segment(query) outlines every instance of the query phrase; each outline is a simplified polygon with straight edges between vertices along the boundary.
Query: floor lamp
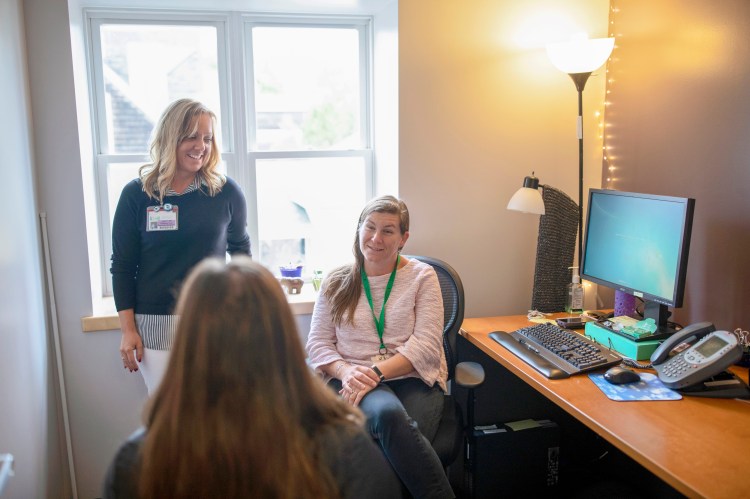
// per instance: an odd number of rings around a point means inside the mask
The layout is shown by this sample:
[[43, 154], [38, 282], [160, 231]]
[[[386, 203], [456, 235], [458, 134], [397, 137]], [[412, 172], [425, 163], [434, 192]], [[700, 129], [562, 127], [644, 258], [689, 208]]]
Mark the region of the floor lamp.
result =
[[574, 35], [569, 41], [548, 44], [546, 48], [548, 56], [555, 67], [569, 75], [573, 81], [578, 93], [578, 105], [577, 132], [579, 144], [579, 181], [578, 204], [579, 209], [578, 218], [578, 263], [579, 273], [581, 272], [582, 250], [582, 239], [583, 231], [582, 227], [583, 209], [583, 138], [582, 95], [586, 82], [593, 71], [597, 69], [607, 61], [614, 47], [614, 38], [588, 39], [585, 34]]

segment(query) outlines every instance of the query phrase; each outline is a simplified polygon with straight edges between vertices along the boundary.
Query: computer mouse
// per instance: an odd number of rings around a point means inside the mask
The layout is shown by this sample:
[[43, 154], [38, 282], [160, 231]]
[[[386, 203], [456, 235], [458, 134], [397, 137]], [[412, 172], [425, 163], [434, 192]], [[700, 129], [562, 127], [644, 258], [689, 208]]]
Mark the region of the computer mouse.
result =
[[617, 384], [615, 385], [637, 382], [641, 380], [639, 374], [632, 370], [621, 366], [615, 366], [606, 371], [603, 376], [605, 380], [612, 384]]

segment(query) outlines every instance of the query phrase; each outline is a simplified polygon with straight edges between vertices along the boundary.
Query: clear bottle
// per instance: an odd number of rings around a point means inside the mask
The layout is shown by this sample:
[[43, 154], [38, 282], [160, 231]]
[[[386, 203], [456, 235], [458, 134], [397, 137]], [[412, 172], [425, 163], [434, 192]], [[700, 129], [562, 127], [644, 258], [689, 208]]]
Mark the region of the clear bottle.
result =
[[573, 271], [572, 282], [568, 284], [567, 291], [565, 311], [568, 313], [577, 313], [579, 314], [583, 312], [584, 292], [584, 288], [580, 281], [580, 277], [578, 273], [578, 267], [570, 267]]
[[323, 280], [323, 271], [321, 270], [316, 270], [318, 269], [314, 270], [313, 269], [313, 273], [311, 281], [316, 292], [319, 291], [321, 284]]

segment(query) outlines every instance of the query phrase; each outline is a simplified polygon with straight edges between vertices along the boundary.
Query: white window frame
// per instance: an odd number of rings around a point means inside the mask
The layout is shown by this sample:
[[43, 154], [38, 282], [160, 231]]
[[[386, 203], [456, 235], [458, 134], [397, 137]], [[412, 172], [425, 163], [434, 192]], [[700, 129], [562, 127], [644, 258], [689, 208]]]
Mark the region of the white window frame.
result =
[[[332, 157], [362, 157], [365, 165], [365, 198], [372, 198], [375, 190], [374, 154], [372, 134], [372, 20], [368, 17], [337, 17], [258, 15], [243, 16], [243, 27], [245, 63], [244, 82], [254, 82], [253, 67], [251, 63], [252, 52], [252, 27], [296, 27], [353, 28], [360, 32], [360, 106], [360, 141], [363, 149], [349, 150], [308, 150], [258, 151], [256, 144], [256, 130], [254, 126], [254, 102], [243, 107], [246, 111], [245, 120], [249, 130], [241, 137], [247, 141], [246, 147], [247, 153], [245, 167], [242, 172], [236, 172], [237, 177], [255, 193], [257, 189], [255, 182], [256, 177], [257, 159], [282, 159]], [[259, 216], [256, 198], [248, 196], [248, 220], [257, 221]], [[248, 223], [248, 229], [252, 241], [260, 241], [257, 223], [253, 224]]]
[[[372, 16], [262, 15], [240, 12], [230, 12], [143, 10], [126, 10], [84, 9], [86, 41], [94, 155], [94, 174], [98, 215], [98, 233], [100, 246], [101, 284], [104, 297], [113, 295], [109, 269], [112, 250], [107, 177], [108, 164], [125, 162], [143, 164], [148, 163], [147, 144], [144, 144], [144, 154], [111, 154], [107, 131], [103, 70], [99, 62], [101, 57], [100, 25], [105, 24], [153, 24], [158, 25], [213, 26], [217, 31], [217, 52], [221, 115], [222, 160], [226, 166], [228, 175], [237, 181], [245, 193], [248, 207], [248, 230], [253, 251], [259, 247], [256, 171], [256, 162], [260, 159], [277, 159], [331, 157], [362, 157], [365, 165], [365, 183], [363, 187], [366, 200], [374, 196], [376, 175], [373, 141], [373, 20]], [[360, 31], [360, 82], [361, 108], [360, 117], [361, 149], [343, 150], [324, 150], [256, 151], [255, 140], [253, 95], [248, 95], [245, 90], [253, 82], [251, 32], [253, 26], [296, 26], [354, 28]]]

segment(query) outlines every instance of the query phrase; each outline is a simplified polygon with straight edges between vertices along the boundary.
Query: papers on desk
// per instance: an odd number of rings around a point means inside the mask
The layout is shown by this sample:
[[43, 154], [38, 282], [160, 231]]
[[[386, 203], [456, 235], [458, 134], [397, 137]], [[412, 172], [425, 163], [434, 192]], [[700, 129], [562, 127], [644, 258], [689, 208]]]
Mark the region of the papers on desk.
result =
[[529, 319], [529, 321], [537, 324], [542, 324], [546, 323], [556, 325], [556, 321], [551, 319], [543, 318], [531, 318], [533, 319]]
[[496, 433], [505, 433], [509, 431], [514, 432], [537, 428], [545, 428], [556, 425], [555, 423], [549, 420], [542, 420], [527, 419], [499, 424], [495, 424], [479, 426], [474, 426], [474, 435], [484, 435]]
[[599, 387], [609, 399], [617, 401], [630, 401], [677, 400], [682, 399], [682, 395], [670, 389], [666, 388], [656, 375], [649, 373], [639, 373], [641, 381], [636, 383], [617, 385], [611, 384], [604, 379], [603, 374], [588, 374], [589, 378]]

